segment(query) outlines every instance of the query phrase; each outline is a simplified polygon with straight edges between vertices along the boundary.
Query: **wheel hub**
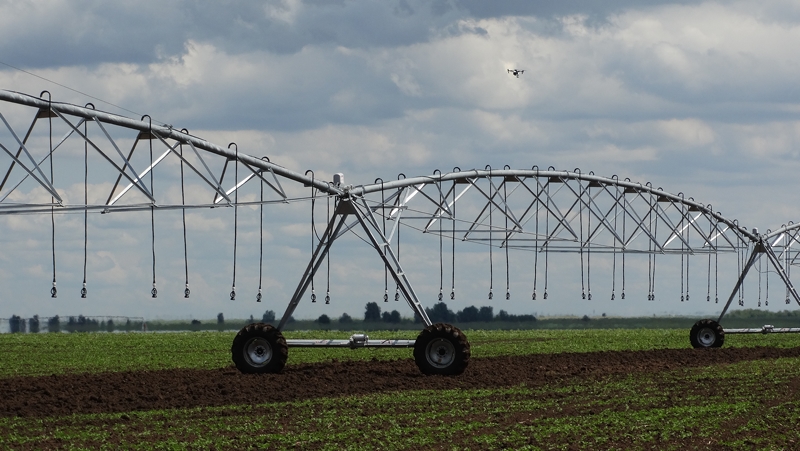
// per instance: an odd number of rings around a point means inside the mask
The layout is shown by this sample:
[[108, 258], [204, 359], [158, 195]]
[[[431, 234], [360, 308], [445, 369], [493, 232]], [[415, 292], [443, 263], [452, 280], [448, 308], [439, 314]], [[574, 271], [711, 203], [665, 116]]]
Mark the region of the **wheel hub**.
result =
[[702, 346], [707, 347], [711, 347], [715, 343], [716, 339], [716, 335], [715, 331], [710, 328], [703, 328], [698, 331], [697, 336], [698, 341]]
[[428, 362], [433, 366], [439, 368], [445, 368], [451, 365], [454, 361], [456, 356], [455, 353], [455, 347], [450, 341], [442, 338], [439, 338], [432, 341], [429, 344], [426, 350], [426, 357]]
[[272, 360], [272, 348], [267, 340], [259, 337], [250, 340], [244, 348], [244, 355], [249, 364], [253, 366], [259, 367], [267, 365]]

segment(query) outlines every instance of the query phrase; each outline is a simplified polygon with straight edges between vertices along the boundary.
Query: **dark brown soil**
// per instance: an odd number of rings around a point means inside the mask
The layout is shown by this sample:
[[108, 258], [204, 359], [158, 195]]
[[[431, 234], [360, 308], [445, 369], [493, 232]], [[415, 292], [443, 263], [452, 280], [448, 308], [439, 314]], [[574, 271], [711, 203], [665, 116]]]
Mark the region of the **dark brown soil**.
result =
[[266, 403], [405, 390], [508, 387], [522, 384], [533, 386], [572, 379], [638, 372], [655, 372], [673, 369], [787, 357], [800, 357], [800, 348], [784, 349], [760, 347], [756, 348], [734, 348], [604, 352], [577, 354], [558, 354], [472, 359], [464, 374], [454, 377], [422, 375], [412, 359], [391, 361], [335, 362], [287, 366], [281, 374], [261, 375], [243, 375], [233, 367], [214, 370], [178, 369], [174, 370], [24, 377], [0, 379], [0, 417], [16, 416], [33, 417], [53, 416], [76, 413], [125, 412], [143, 410]]

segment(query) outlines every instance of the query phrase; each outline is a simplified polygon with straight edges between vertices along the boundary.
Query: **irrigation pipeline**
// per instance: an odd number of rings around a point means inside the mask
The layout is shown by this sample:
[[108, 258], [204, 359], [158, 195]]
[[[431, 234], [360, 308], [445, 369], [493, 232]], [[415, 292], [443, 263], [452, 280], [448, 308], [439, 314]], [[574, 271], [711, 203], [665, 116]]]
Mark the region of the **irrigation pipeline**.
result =
[[[494, 177], [501, 178], [518, 178], [522, 180], [530, 178], [569, 180], [577, 180], [609, 186], [619, 187], [626, 190], [655, 195], [659, 199], [665, 199], [678, 204], [682, 204], [692, 211], [699, 211], [734, 230], [743, 236], [754, 242], [759, 241], [760, 237], [756, 234], [739, 225], [736, 221], [726, 218], [701, 203], [658, 189], [647, 186], [640, 183], [588, 174], [566, 171], [533, 169], [527, 170], [514, 169], [492, 170], [473, 169], [468, 171], [453, 172], [444, 174], [414, 177], [377, 184], [361, 185], [345, 188], [345, 193], [354, 196], [362, 196], [383, 190], [391, 190], [450, 181], [474, 180]], [[791, 230], [800, 228], [800, 223], [792, 226]], [[773, 232], [771, 237], [780, 233]]]
[[144, 121], [136, 120], [92, 109], [64, 103], [50, 102], [26, 94], [3, 90], [0, 90], [0, 100], [42, 109], [50, 109], [60, 113], [145, 132], [152, 132], [165, 139], [172, 139], [180, 143], [192, 145], [197, 148], [231, 159], [236, 159], [250, 166], [268, 171], [306, 185], [312, 186], [327, 194], [339, 195], [343, 193], [341, 189], [326, 182], [313, 179], [270, 162], [245, 154], [239, 154], [235, 151], [218, 146], [207, 141], [175, 129], [170, 125], [157, 126]]

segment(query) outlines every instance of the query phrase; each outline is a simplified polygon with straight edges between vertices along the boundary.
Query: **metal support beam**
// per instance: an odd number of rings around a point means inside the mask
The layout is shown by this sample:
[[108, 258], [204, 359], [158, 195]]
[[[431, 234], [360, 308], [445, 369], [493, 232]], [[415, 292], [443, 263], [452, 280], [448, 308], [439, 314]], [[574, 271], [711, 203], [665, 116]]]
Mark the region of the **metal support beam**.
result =
[[325, 182], [308, 177], [285, 168], [279, 165], [248, 155], [232, 151], [196, 137], [179, 131], [169, 125], [163, 126], [154, 125], [148, 122], [136, 120], [79, 106], [47, 101], [28, 95], [0, 89], [0, 101], [6, 101], [18, 104], [47, 109], [60, 113], [70, 115], [145, 132], [152, 131], [163, 137], [192, 145], [200, 149], [225, 157], [238, 159], [242, 162], [251, 166], [265, 170], [271, 170], [277, 175], [314, 187], [327, 194], [342, 194], [342, 190]]
[[[800, 305], [800, 296], [791, 282], [779, 260], [768, 241], [766, 237], [761, 237], [755, 244], [752, 252], [736, 284], [717, 321], [719, 324], [730, 306], [734, 297], [740, 289], [745, 277], [749, 271], [762, 254], [766, 255], [768, 260], [785, 284], [794, 300]], [[751, 331], [756, 329], [742, 329], [731, 333], [755, 333]], [[794, 330], [788, 331], [781, 330], [780, 332], [794, 332]], [[758, 329], [759, 333], [762, 329]]]
[[292, 339], [286, 340], [288, 347], [310, 347], [314, 348], [325, 347], [329, 347], [348, 348], [353, 349], [365, 347], [378, 348], [404, 348], [413, 347], [416, 340], [398, 339], [370, 339], [366, 334], [354, 334], [347, 340], [325, 339]]
[[771, 325], [765, 325], [760, 328], [729, 329], [724, 329], [725, 334], [758, 334], [781, 333], [800, 333], [800, 328], [777, 328]]
[[775, 254], [772, 248], [767, 241], [764, 241], [765, 252], [768, 258], [772, 263], [776, 271], [788, 288], [790, 293], [797, 303], [800, 305], [800, 297], [794, 287], [786, 273], [778, 258]]
[[348, 215], [354, 215], [367, 235], [374, 249], [378, 252], [388, 271], [392, 276], [410, 307], [422, 320], [427, 327], [432, 324], [420, 302], [392, 249], [390, 244], [381, 231], [370, 208], [365, 203], [364, 207], [368, 217], [363, 214], [351, 198], [341, 198], [334, 214], [330, 220], [321, 240], [318, 244], [291, 300], [277, 328], [281, 331], [295, 310], [332, 245], [346, 221]]
[[731, 293], [729, 298], [724, 307], [717, 321], [719, 323], [720, 323], [732, 302], [733, 299], [738, 292], [747, 274], [753, 265], [760, 257], [760, 253], [763, 252], [763, 243], [760, 241], [755, 245], [751, 254], [738, 279], [736, 284]]
[[[373, 246], [381, 257], [387, 269], [394, 279], [407, 302], [412, 309], [422, 320], [426, 327], [431, 325], [432, 323], [420, 302], [398, 260], [393, 251], [389, 242], [383, 234], [375, 218], [371, 208], [364, 202], [364, 208], [368, 215], [367, 217], [363, 216], [356, 204], [353, 204], [355, 214], [368, 236]], [[380, 239], [380, 241], [376, 238], [375, 233]]]
[[[349, 214], [341, 201], [334, 214], [330, 219], [327, 227], [323, 235], [324, 239], [320, 240], [304, 273], [277, 328], [281, 331], [295, 310], [321, 264], [329, 251], [331, 246], [343, 225], [348, 214]], [[341, 215], [341, 219], [337, 217]]]

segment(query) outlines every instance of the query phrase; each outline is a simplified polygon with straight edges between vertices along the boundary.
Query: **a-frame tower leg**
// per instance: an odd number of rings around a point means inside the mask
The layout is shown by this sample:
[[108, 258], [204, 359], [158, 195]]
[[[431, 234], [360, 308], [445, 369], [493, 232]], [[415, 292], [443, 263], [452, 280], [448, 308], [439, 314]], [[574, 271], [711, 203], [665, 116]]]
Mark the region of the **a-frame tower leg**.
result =
[[330, 250], [331, 246], [345, 223], [347, 216], [354, 215], [369, 238], [371, 244], [381, 257], [387, 269], [397, 284], [404, 297], [416, 315], [420, 317], [427, 327], [432, 324], [420, 302], [392, 249], [390, 244], [379, 228], [370, 208], [366, 208], [368, 216], [363, 214], [350, 198], [341, 198], [333, 215], [330, 219], [322, 238], [315, 249], [311, 259], [278, 326], [279, 331], [283, 329], [302, 298], [316, 273]]
[[795, 301], [800, 305], [800, 297], [770, 245], [762, 239], [756, 242], [748, 260], [741, 273], [734, 288], [719, 317], [716, 323], [720, 323], [732, 302], [733, 299], [740, 289], [745, 278], [749, 271], [758, 259], [764, 254], [766, 255], [768, 260], [772, 265], [785, 284]]

